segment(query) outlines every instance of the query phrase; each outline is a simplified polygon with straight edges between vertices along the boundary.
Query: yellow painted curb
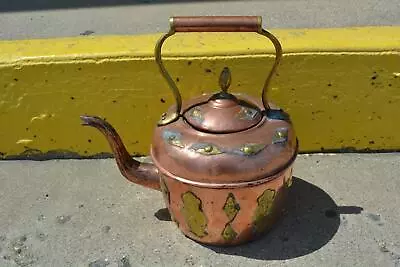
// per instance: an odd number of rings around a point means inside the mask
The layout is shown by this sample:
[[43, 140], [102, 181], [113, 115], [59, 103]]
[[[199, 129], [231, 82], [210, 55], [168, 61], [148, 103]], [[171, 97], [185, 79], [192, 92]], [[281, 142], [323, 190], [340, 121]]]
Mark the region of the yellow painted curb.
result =
[[[33, 157], [79, 157], [96, 155], [110, 151], [105, 140], [96, 130], [80, 127], [79, 115], [85, 113], [105, 117], [118, 129], [131, 154], [148, 154], [153, 127], [160, 116], [173, 102], [172, 95], [158, 71], [153, 55], [154, 46], [160, 34], [138, 36], [102, 36], [38, 40], [0, 41], [0, 124], [0, 151], [3, 158]], [[284, 46], [284, 58], [276, 76], [273, 80], [269, 94], [270, 99], [290, 113], [300, 139], [302, 152], [328, 150], [400, 150], [400, 128], [396, 114], [400, 114], [400, 27], [364, 27], [366, 28], [273, 30]], [[224, 66], [231, 67], [233, 80], [231, 88], [233, 92], [244, 92], [257, 97], [272, 63], [272, 46], [267, 39], [252, 33], [196, 33], [176, 35], [167, 41], [164, 51], [166, 66], [178, 84], [185, 99], [207, 92], [218, 90], [218, 75]]]

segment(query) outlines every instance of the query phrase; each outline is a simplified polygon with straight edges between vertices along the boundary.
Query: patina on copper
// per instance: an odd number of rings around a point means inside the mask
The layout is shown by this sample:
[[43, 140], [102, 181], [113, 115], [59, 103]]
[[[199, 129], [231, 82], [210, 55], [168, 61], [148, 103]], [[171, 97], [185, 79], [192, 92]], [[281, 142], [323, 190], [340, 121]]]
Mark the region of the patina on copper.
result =
[[[293, 164], [298, 152], [298, 142], [289, 115], [268, 101], [266, 96], [267, 88], [280, 60], [282, 51], [278, 40], [270, 33], [261, 28], [261, 17], [217, 16], [219, 17], [175, 17], [170, 20], [171, 30], [158, 41], [155, 48], [155, 58], [161, 73], [168, 83], [175, 97], [176, 105], [172, 106], [163, 114], [154, 131], [150, 152], [153, 164], [136, 162], [128, 153], [115, 129], [107, 122], [96, 116], [81, 116], [84, 125], [95, 127], [105, 135], [115, 156], [117, 164], [122, 174], [130, 181], [163, 192], [163, 197], [172, 219], [187, 237], [202, 243], [227, 246], [241, 244], [261, 236], [271, 228], [281, 216], [292, 180]], [[244, 94], [233, 94], [228, 91], [233, 79], [228, 67], [222, 68], [218, 82], [220, 89], [212, 94], [206, 94], [182, 103], [180, 92], [161, 61], [161, 47], [165, 40], [176, 32], [194, 32], [196, 31], [231, 31], [256, 32], [269, 38], [276, 48], [276, 59], [263, 87], [260, 100]]]
[[[224, 134], [198, 130], [186, 123], [183, 116], [173, 123], [157, 127], [153, 135], [153, 140], [151, 148], [151, 154], [153, 161], [162, 172], [183, 182], [199, 186], [228, 187], [245, 182], [257, 183], [259, 179], [270, 177], [288, 166], [294, 159], [297, 153], [297, 142], [294, 130], [290, 122], [284, 120], [270, 119], [264, 115], [259, 123], [248, 129]], [[166, 132], [175, 132], [181, 146], [170, 145], [169, 140], [164, 138]], [[204, 95], [200, 97], [186, 102], [183, 107], [184, 110], [196, 103], [209, 99], [213, 95]], [[247, 95], [237, 96], [249, 103], [253, 103], [261, 109], [263, 104]], [[287, 131], [287, 139], [283, 142], [276, 142], [277, 131], [283, 130]], [[220, 118], [234, 124], [236, 119]]]

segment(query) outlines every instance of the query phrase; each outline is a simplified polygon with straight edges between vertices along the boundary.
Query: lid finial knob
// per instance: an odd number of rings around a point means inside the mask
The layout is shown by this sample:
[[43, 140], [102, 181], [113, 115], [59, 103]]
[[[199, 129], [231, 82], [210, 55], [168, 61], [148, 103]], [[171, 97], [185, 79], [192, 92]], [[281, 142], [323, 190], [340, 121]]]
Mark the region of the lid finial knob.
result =
[[219, 79], [219, 83], [220, 87], [223, 92], [227, 92], [228, 89], [231, 83], [231, 73], [229, 68], [225, 66], [221, 73]]

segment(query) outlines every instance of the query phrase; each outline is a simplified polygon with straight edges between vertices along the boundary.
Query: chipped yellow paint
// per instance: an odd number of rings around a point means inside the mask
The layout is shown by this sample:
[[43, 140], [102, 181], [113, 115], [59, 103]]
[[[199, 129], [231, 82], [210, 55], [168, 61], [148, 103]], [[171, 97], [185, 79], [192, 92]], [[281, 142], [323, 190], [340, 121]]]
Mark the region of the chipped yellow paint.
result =
[[24, 144], [25, 145], [30, 143], [34, 141], [30, 139], [21, 139], [17, 141], [16, 144]]
[[41, 120], [45, 119], [49, 117], [51, 117], [51, 115], [49, 114], [40, 114], [40, 115], [32, 117], [31, 119], [31, 123], [32, 122], [36, 120]]
[[[0, 48], [0, 155], [4, 157], [16, 155], [67, 151], [79, 156], [91, 155], [110, 151], [105, 139], [96, 130], [80, 127], [79, 115], [86, 113], [104, 117], [117, 128], [131, 153], [148, 154], [153, 128], [162, 114], [173, 102], [172, 94], [159, 73], [153, 57], [153, 48], [160, 34], [138, 36], [93, 36], [40, 40], [0, 41]], [[400, 113], [400, 27], [364, 27], [366, 28], [273, 30], [282, 43], [284, 55], [278, 74], [272, 81], [269, 98], [291, 114], [300, 142], [301, 151], [317, 151], [323, 149], [338, 149], [351, 147], [357, 149], [400, 149], [400, 129], [396, 115]], [[187, 99], [203, 93], [218, 90], [218, 77], [223, 68], [228, 65], [232, 73], [231, 91], [259, 96], [263, 82], [272, 64], [272, 46], [267, 39], [252, 33], [192, 33], [173, 36], [166, 43], [164, 51], [166, 65], [181, 90], [183, 98]]]

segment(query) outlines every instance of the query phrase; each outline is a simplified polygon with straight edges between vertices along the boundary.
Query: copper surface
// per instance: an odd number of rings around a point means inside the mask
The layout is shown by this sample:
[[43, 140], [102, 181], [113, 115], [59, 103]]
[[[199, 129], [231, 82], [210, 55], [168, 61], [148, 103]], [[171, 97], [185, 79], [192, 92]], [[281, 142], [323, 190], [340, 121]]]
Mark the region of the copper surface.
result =
[[[150, 154], [154, 164], [141, 163], [132, 159], [114, 128], [106, 121], [94, 116], [81, 116], [84, 125], [95, 127], [107, 138], [121, 173], [130, 181], [157, 190], [161, 190], [172, 219], [187, 237], [202, 243], [227, 246], [241, 244], [257, 238], [269, 231], [281, 216], [292, 180], [292, 168], [298, 152], [298, 141], [289, 115], [268, 101], [266, 94], [269, 83], [280, 61], [282, 50], [279, 42], [273, 35], [261, 28], [261, 17], [176, 17], [171, 20], [171, 30], [158, 41], [155, 50], [155, 58], [175, 97], [176, 105], [171, 107], [162, 117], [154, 131]], [[180, 92], [161, 61], [161, 47], [164, 41], [177, 31], [255, 31], [269, 38], [275, 46], [276, 52], [275, 62], [266, 80], [260, 100], [243, 94], [231, 94], [227, 91], [231, 81], [229, 68], [223, 68], [219, 82], [222, 91], [212, 94], [206, 94], [182, 103]]]
[[261, 18], [257, 16], [193, 16], [191, 17], [179, 16], [171, 18], [170, 22], [171, 24], [171, 28], [178, 32], [258, 32], [261, 27]]
[[[181, 231], [188, 237], [199, 242], [209, 244], [226, 246], [242, 244], [258, 238], [262, 236], [270, 230], [281, 216], [285, 206], [287, 197], [288, 189], [291, 184], [292, 174], [292, 169], [290, 165], [287, 169], [276, 175], [272, 179], [265, 183], [254, 186], [249, 186], [240, 188], [222, 189], [204, 188], [186, 184], [178, 181], [166, 175], [161, 176], [166, 190], [168, 190], [168, 198], [165, 198], [165, 203], [171, 214], [172, 219], [174, 220]], [[184, 213], [184, 203], [181, 196], [187, 192], [190, 192], [197, 197], [200, 201], [198, 208], [202, 213], [199, 221], [204, 225], [200, 232], [191, 225]], [[270, 204], [270, 208], [261, 220], [256, 220], [256, 211], [259, 204], [256, 200], [267, 190], [274, 190], [276, 195]], [[227, 215], [224, 209], [227, 199], [232, 194], [239, 209], [237, 213], [232, 216]], [[227, 240], [223, 233], [228, 223], [236, 234], [234, 238]], [[198, 207], [191, 207], [195, 219], [197, 211], [193, 209]]]
[[122, 142], [120, 137], [116, 131], [109, 123], [102, 119], [98, 117], [94, 116], [89, 116], [85, 115], [80, 117], [83, 122], [82, 125], [86, 126], [90, 126], [96, 128], [106, 137], [113, 152], [118, 166], [121, 173], [126, 178], [130, 181], [141, 185], [146, 187], [160, 191], [159, 176], [159, 172], [157, 168], [153, 164], [147, 163], [142, 163], [135, 160], [130, 156]]
[[231, 81], [231, 74], [229, 68], [225, 67], [221, 72], [219, 82], [221, 90], [220, 92], [213, 95], [211, 97], [207, 102], [200, 102], [189, 108], [183, 115], [183, 116], [188, 123], [195, 128], [201, 131], [216, 133], [228, 133], [246, 130], [260, 122], [262, 118], [261, 110], [253, 104], [239, 99], [228, 92]]
[[[254, 107], [246, 103], [241, 103], [235, 100], [227, 99], [218, 99], [214, 100], [211, 100], [205, 103], [198, 104], [191, 108], [183, 114], [186, 121], [195, 128], [201, 131], [216, 133], [225, 133], [241, 131], [248, 129], [260, 122], [262, 118], [261, 112], [258, 107]], [[252, 113], [254, 116], [246, 116], [246, 113]]]
[[[294, 129], [289, 121], [270, 119], [263, 115], [262, 120], [252, 128], [242, 131], [224, 134], [216, 134], [199, 131], [192, 127], [181, 118], [174, 123], [157, 127], [154, 132], [151, 153], [153, 160], [160, 170], [168, 174], [172, 177], [183, 178], [199, 183], [208, 183], [213, 185], [246, 182], [258, 180], [272, 175], [286, 168], [287, 164], [294, 159], [297, 154], [297, 142]], [[258, 153], [246, 156], [245, 151], [239, 151], [244, 145], [256, 145], [265, 146]], [[277, 130], [283, 128], [287, 129], [287, 141], [283, 143], [274, 143], [274, 137]], [[200, 144], [209, 144], [212, 148], [210, 154], [196, 152], [192, 147]], [[165, 131], [176, 134], [175, 142], [179, 142], [180, 146], [171, 145], [165, 138]], [[209, 99], [210, 95], [204, 95], [184, 103], [184, 107]], [[262, 108], [260, 101], [245, 95], [237, 95], [238, 99], [243, 99]]]

